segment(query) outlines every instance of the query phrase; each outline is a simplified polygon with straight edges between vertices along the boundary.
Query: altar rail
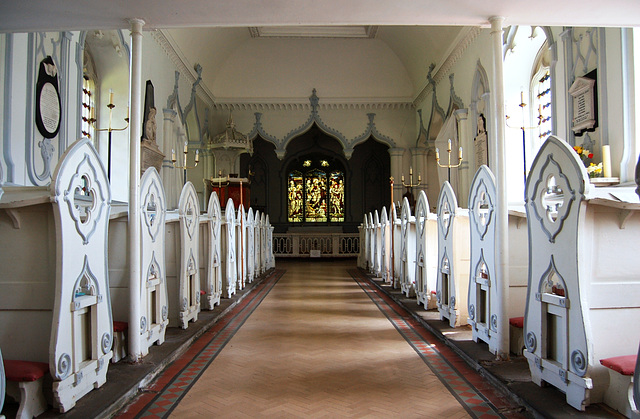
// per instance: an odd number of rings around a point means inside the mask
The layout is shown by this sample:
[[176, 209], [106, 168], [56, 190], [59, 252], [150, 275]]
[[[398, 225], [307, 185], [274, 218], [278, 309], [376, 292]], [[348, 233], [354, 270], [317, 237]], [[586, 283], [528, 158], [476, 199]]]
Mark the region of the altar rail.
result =
[[325, 234], [311, 233], [289, 233], [285, 234], [273, 234], [274, 257], [357, 257], [359, 253], [360, 242], [359, 233], [354, 233], [350, 234], [344, 233], [329, 233]]

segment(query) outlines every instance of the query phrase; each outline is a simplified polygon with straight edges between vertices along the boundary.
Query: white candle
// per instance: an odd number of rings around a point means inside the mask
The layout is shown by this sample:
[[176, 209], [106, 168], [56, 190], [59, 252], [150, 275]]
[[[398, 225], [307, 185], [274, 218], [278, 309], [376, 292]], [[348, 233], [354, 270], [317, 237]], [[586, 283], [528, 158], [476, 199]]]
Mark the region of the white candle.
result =
[[611, 170], [611, 162], [610, 149], [610, 145], [604, 145], [602, 148], [603, 171], [603, 177], [608, 178], [612, 177]]
[[435, 150], [436, 160], [439, 161], [439, 150], [437, 147]]
[[448, 152], [451, 152], [452, 148], [451, 147], [451, 139], [449, 139], [448, 142]]
[[187, 154], [188, 152], [188, 144], [189, 143], [185, 142], [184, 147], [184, 154]]
[[112, 89], [110, 89], [109, 94], [109, 104], [113, 104], [114, 102], [114, 94]]
[[458, 157], [460, 161], [461, 160], [463, 159], [463, 151], [462, 147], [459, 147], [459, 153]]
[[176, 158], [175, 151], [173, 148], [171, 151], [171, 156], [172, 162], [176, 163]]

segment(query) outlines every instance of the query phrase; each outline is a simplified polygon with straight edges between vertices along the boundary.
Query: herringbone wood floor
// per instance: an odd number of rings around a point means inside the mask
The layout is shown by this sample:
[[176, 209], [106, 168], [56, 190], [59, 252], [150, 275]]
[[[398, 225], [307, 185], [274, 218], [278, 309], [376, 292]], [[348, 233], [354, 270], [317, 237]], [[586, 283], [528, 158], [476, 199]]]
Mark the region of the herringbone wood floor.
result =
[[278, 266], [288, 271], [203, 374], [172, 413], [172, 417], [186, 418], [207, 417], [392, 417], [451, 418], [468, 417], [467, 412], [449, 392], [346, 271], [354, 263], [284, 262], [278, 260]]

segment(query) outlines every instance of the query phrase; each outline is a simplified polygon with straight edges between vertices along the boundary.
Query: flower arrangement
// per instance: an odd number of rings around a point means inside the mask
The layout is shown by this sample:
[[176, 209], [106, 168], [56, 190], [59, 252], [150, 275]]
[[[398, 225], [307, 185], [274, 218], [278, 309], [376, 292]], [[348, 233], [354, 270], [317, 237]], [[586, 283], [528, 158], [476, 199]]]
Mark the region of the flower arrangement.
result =
[[579, 156], [585, 167], [590, 178], [600, 177], [602, 176], [603, 166], [602, 162], [596, 165], [592, 160], [594, 156], [592, 152], [585, 148], [581, 146], [574, 146], [573, 149]]

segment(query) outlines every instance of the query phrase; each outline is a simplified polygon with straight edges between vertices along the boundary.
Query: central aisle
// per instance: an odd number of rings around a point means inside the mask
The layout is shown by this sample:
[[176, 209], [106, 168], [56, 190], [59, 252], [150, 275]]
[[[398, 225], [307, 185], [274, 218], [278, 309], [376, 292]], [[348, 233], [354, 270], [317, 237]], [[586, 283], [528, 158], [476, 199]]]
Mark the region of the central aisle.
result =
[[469, 417], [468, 413], [347, 272], [354, 263], [278, 262], [278, 269], [287, 269], [284, 275], [193, 386], [172, 413], [172, 417], [300, 417], [317, 416], [384, 417]]

